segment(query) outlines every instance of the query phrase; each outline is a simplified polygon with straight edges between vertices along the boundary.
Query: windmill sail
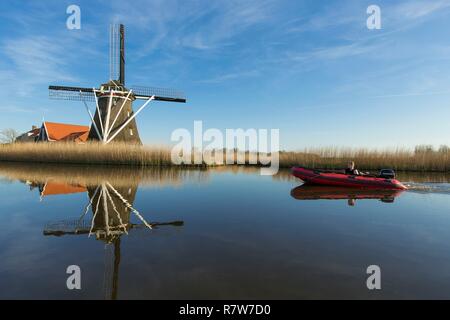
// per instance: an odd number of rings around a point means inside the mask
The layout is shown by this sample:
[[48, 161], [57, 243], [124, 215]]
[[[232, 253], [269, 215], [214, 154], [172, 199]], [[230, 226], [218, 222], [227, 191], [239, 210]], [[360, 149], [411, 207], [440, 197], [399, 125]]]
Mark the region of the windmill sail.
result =
[[119, 32], [120, 34], [120, 68], [119, 81], [124, 87], [125, 85], [125, 28], [123, 24], [122, 25], [121, 23]]
[[[141, 86], [133, 86], [130, 88], [136, 99], [142, 99], [146, 100], [153, 96], [156, 101], [177, 102], [185, 103], [186, 101], [185, 95], [180, 91], [174, 89], [166, 88], [149, 87]], [[49, 86], [49, 97], [52, 99], [57, 100], [86, 101], [95, 102], [95, 98], [94, 89], [90, 88], [62, 86]]]
[[122, 68], [121, 61], [122, 60], [120, 56], [122, 51], [122, 47], [123, 43], [120, 38], [121, 34], [120, 31], [122, 28], [122, 26], [111, 24], [110, 27], [110, 31], [109, 54], [109, 70], [110, 74], [109, 76], [109, 80], [121, 80], [121, 76], [122, 76], [121, 72]]
[[166, 88], [149, 87], [139, 86], [132, 86], [131, 89], [137, 99], [147, 99], [150, 97], [154, 96], [156, 101], [178, 102], [185, 103], [186, 101], [185, 95], [180, 91], [174, 89]]
[[71, 87], [65, 86], [49, 86], [49, 98], [55, 100], [84, 101], [95, 102], [95, 96], [94, 92], [92, 88]]

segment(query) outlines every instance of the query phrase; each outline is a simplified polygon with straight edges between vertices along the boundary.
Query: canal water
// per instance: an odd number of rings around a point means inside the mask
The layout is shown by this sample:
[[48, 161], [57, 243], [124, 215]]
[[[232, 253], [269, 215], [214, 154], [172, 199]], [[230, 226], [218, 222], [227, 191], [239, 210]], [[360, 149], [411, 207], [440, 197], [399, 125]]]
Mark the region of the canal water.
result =
[[[361, 299], [450, 298], [450, 176], [436, 174], [400, 175], [399, 179], [409, 185], [410, 190], [403, 192], [380, 192], [307, 187], [284, 171], [273, 177], [260, 175], [257, 168], [217, 168], [208, 170], [100, 168], [68, 166], [21, 165], [2, 163], [0, 167], [0, 298], [55, 299]], [[369, 290], [367, 286], [367, 268], [373, 264], [380, 268], [381, 290]], [[69, 290], [67, 286], [67, 267], [76, 265], [80, 268], [80, 290]]]

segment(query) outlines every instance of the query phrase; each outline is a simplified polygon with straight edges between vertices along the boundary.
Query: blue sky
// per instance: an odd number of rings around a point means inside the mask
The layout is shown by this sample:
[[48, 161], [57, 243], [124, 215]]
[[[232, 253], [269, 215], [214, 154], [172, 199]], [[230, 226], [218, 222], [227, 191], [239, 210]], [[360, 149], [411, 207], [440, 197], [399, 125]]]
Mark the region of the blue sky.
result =
[[[205, 128], [280, 128], [281, 148], [293, 150], [316, 146], [383, 147], [412, 147], [417, 144], [450, 144], [450, 0], [370, 1], [359, 0], [323, 1], [243, 0], [212, 1], [140, 0], [129, 3], [114, 0], [100, 1], [21, 1], [3, 0], [0, 15], [0, 81], [4, 93], [0, 103], [0, 128], [14, 128], [22, 132], [43, 120], [89, 125], [89, 119], [81, 102], [52, 101], [48, 99], [47, 85], [62, 84], [93, 87], [108, 80], [108, 32], [110, 23], [125, 23], [127, 30], [127, 84], [176, 88], [186, 92], [188, 104], [154, 103], [137, 118], [141, 136], [145, 143], [169, 144], [172, 130], [179, 128], [193, 129], [193, 120], [202, 120]], [[81, 30], [67, 30], [66, 25], [66, 7], [74, 3], [81, 7]], [[367, 7], [375, 3], [381, 8], [382, 30], [370, 30], [366, 27]]]

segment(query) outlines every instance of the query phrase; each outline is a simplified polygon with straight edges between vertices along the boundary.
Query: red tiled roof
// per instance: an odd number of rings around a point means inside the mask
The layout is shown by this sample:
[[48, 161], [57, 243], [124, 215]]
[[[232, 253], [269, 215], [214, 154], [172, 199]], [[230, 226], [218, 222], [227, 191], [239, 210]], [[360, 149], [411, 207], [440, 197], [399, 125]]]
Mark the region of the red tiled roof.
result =
[[48, 137], [50, 140], [59, 141], [69, 140], [73, 141], [82, 142], [86, 142], [88, 137], [89, 131], [89, 127], [87, 126], [74, 125], [49, 122], [44, 122]]
[[77, 185], [72, 185], [64, 183], [60, 183], [51, 181], [48, 181], [45, 185], [45, 186], [41, 194], [43, 196], [55, 195], [70, 194], [75, 193], [86, 192], [87, 188], [83, 186]]

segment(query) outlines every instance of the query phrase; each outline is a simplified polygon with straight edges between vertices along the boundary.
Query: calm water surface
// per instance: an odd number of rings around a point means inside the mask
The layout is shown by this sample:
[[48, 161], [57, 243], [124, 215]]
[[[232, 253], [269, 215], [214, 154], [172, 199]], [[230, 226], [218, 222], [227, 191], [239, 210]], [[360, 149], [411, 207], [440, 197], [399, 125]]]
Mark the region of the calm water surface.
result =
[[[450, 177], [443, 175], [402, 175], [399, 179], [408, 183], [412, 190], [400, 193], [384, 192], [366, 192], [328, 188], [299, 187], [301, 182], [292, 178], [286, 171], [275, 177], [260, 176], [258, 169], [164, 170], [135, 170], [120, 168], [103, 168], [32, 166], [0, 164], [0, 298], [165, 299], [234, 299], [393, 298], [450, 298]], [[366, 286], [366, 267], [374, 264], [380, 266], [382, 274], [382, 290], [370, 292]], [[81, 290], [67, 290], [66, 285], [66, 267], [77, 264], [82, 270]]]

